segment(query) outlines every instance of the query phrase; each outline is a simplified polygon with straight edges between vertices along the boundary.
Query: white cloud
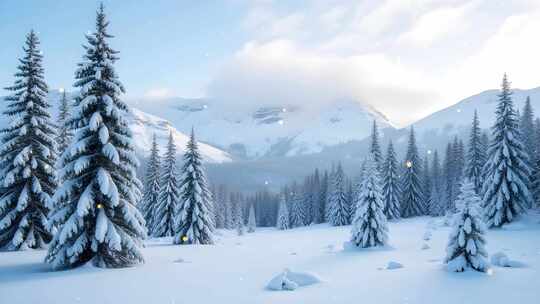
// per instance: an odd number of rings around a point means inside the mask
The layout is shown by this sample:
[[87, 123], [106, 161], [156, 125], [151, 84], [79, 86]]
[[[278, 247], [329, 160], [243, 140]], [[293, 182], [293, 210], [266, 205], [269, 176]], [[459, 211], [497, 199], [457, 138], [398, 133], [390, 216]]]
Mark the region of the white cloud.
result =
[[470, 13], [476, 6], [476, 1], [472, 1], [460, 6], [454, 7], [444, 7], [430, 11], [422, 15], [409, 31], [402, 34], [399, 39], [403, 42], [415, 44], [422, 47], [428, 46], [437, 40], [441, 39], [450, 34], [463, 33], [470, 25], [469, 20], [466, 19], [468, 13]]
[[148, 99], [160, 99], [170, 97], [174, 95], [174, 93], [171, 89], [167, 88], [154, 88], [149, 90], [144, 93], [144, 97]]
[[302, 7], [289, 7], [281, 2], [256, 2], [244, 22], [250, 36], [249, 41], [229, 59], [209, 86], [208, 93], [234, 105], [272, 105], [295, 104], [313, 107], [341, 98], [352, 98], [373, 105], [399, 124], [405, 124], [481, 91], [498, 87], [503, 71], [509, 72], [516, 87], [532, 87], [540, 84], [535, 74], [540, 68], [540, 40], [536, 39], [540, 33], [539, 1], [523, 0], [494, 1], [490, 0], [405, 0], [367, 1], [337, 0], [333, 1], [314, 1]]

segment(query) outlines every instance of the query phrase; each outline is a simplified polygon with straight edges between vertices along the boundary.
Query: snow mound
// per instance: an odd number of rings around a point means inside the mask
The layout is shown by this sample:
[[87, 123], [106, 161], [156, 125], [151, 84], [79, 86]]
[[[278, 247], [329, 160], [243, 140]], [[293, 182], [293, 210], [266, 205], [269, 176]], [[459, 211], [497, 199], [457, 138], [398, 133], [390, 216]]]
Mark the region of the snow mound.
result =
[[393, 261], [392, 261], [388, 262], [388, 263], [386, 267], [387, 270], [399, 269], [404, 267], [401, 263]]
[[295, 272], [285, 269], [284, 271], [273, 278], [267, 285], [267, 289], [274, 290], [294, 290], [299, 287], [311, 285], [316, 284], [321, 282], [321, 279], [316, 275], [311, 273], [305, 272]]
[[421, 250], [425, 250], [430, 249], [430, 246], [426, 243], [424, 243], [421, 248]]
[[523, 267], [526, 265], [518, 261], [508, 259], [510, 258], [504, 253], [502, 252], [497, 252], [491, 256], [491, 264], [496, 266], [503, 267], [509, 267], [516, 268]]

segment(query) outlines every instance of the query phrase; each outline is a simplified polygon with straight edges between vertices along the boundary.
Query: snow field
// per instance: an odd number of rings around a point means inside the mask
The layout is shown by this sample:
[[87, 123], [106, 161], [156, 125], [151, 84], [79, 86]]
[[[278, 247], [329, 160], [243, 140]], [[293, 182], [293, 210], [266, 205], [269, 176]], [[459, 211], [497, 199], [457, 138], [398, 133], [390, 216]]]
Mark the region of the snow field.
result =
[[[486, 236], [488, 253], [502, 252], [526, 265], [520, 268], [494, 267], [487, 273], [471, 271], [456, 273], [448, 272], [443, 262], [450, 227], [441, 227], [442, 218], [438, 218], [436, 228], [431, 229], [430, 250], [421, 250], [426, 225], [433, 218], [423, 217], [389, 222], [389, 247], [343, 251], [343, 242], [350, 239], [350, 226], [333, 227], [323, 224], [282, 231], [271, 228], [259, 228], [253, 233], [237, 236], [235, 231], [221, 231], [215, 246], [174, 246], [170, 238], [149, 240], [143, 252], [147, 263], [136, 268], [118, 269], [100, 269], [89, 266], [67, 271], [52, 272], [42, 263], [45, 251], [0, 252], [0, 303], [18, 304], [33, 303], [47, 304], [78, 303], [130, 303], [134, 304], [153, 303], [308, 303], [382, 303], [453, 303], [513, 303], [517, 297], [521, 303], [538, 303], [540, 278], [540, 215], [533, 214], [505, 228], [488, 230]], [[323, 283], [302, 287], [290, 292], [270, 291], [265, 288], [269, 280], [286, 268], [299, 272], [312, 272], [325, 279]], [[404, 268], [393, 270], [384, 270], [390, 261], [400, 262]]]

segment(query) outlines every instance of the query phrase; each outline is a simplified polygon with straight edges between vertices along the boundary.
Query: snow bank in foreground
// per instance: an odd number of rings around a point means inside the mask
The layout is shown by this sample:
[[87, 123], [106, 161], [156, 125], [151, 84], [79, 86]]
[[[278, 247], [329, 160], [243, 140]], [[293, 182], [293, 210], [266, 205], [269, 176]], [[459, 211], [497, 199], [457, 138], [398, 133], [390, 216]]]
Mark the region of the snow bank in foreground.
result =
[[518, 261], [512, 260], [510, 260], [506, 254], [502, 252], [497, 252], [491, 256], [491, 264], [495, 266], [504, 267], [523, 267], [526, 265]]
[[267, 284], [267, 288], [271, 290], [294, 290], [299, 287], [311, 285], [316, 284], [321, 282], [321, 279], [316, 275], [311, 273], [305, 272], [293, 272], [286, 268], [284, 271], [276, 276]]
[[404, 267], [403, 264], [399, 263], [400, 262], [391, 261], [389, 262], [388, 263], [386, 267], [387, 270], [399, 269]]

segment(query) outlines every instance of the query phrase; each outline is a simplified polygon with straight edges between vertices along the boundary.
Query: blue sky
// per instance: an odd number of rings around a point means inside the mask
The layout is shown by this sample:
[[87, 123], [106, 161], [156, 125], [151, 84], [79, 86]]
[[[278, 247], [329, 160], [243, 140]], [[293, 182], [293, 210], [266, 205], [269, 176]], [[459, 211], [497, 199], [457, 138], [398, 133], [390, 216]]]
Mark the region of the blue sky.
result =
[[[240, 24], [245, 11], [243, 2], [153, 0], [131, 1], [117, 1], [104, 1], [111, 24], [110, 29], [111, 33], [116, 36], [111, 42], [112, 46], [121, 52], [118, 64], [118, 71], [130, 95], [139, 96], [155, 90], [159, 92], [165, 88], [174, 88], [174, 93], [183, 96], [200, 96], [219, 62], [231, 55], [242, 44], [244, 37]], [[73, 71], [83, 52], [84, 34], [93, 29], [95, 14], [99, 1], [47, 0], [1, 0], [0, 5], [0, 36], [2, 40], [0, 51], [0, 84], [5, 87], [13, 81], [12, 76], [16, 66], [16, 58], [21, 55], [21, 47], [26, 33], [32, 28], [39, 32], [45, 59], [46, 76], [51, 88], [70, 87], [73, 81]]]
[[[295, 1], [253, 0], [190, 1], [186, 0], [105, 0], [105, 5], [111, 24], [112, 46], [121, 52], [117, 70], [128, 91], [128, 98], [159, 98], [173, 96], [191, 97], [208, 96], [235, 107], [285, 105], [309, 108], [347, 98], [372, 105], [385, 114], [395, 123], [403, 125], [481, 91], [498, 87], [503, 73], [507, 71], [514, 86], [525, 89], [539, 86], [540, 50], [540, 0], [299, 0]], [[39, 32], [44, 53], [47, 80], [52, 88], [72, 86], [74, 68], [81, 57], [85, 33], [93, 28], [98, 1], [38, 0], [0, 0], [0, 86], [10, 85], [25, 34], [32, 28]]]

